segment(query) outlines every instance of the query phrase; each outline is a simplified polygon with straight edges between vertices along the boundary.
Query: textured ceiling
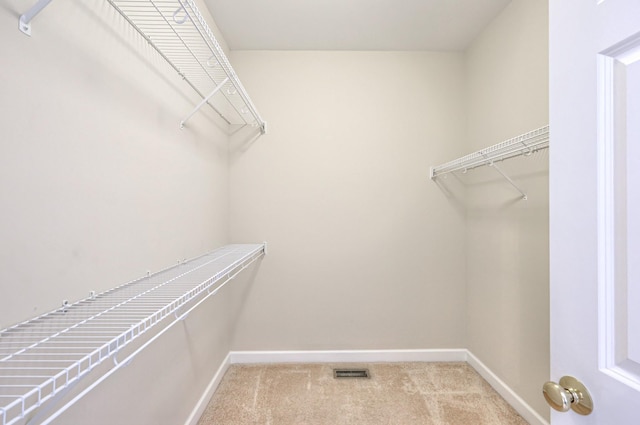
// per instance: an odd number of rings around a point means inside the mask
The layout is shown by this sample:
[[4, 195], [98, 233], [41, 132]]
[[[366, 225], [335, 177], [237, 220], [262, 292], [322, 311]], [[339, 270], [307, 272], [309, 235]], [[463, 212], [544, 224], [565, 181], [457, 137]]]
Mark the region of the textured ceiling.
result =
[[464, 50], [483, 28], [508, 4], [511, 0], [204, 0], [231, 50], [434, 50], [439, 51]]

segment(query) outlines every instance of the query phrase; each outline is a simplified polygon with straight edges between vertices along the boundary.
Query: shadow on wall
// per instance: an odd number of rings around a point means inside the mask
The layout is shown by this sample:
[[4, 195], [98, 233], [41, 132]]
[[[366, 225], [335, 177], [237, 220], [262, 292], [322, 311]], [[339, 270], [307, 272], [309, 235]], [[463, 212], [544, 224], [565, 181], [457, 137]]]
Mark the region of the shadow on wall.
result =
[[262, 134], [259, 128], [248, 125], [245, 125], [231, 131], [231, 140], [229, 148], [229, 159], [231, 163], [235, 162], [239, 157], [250, 149], [253, 144], [261, 138]]
[[233, 289], [233, 293], [230, 297], [232, 306], [229, 320], [232, 325], [230, 330], [232, 347], [230, 347], [231, 351], [233, 348], [233, 344], [240, 319], [243, 314], [252, 289], [254, 287], [256, 279], [260, 270], [264, 257], [262, 257], [249, 269], [239, 276], [243, 281], [237, 283]]
[[1, 9], [5, 11], [14, 16], [15, 16], [16, 22], [16, 32], [18, 29], [18, 21], [20, 17], [24, 12], [25, 11], [18, 11], [13, 9], [9, 7], [9, 5], [3, 2], [4, 3], [0, 3], [0, 9]]
[[450, 204], [460, 213], [464, 215], [466, 211], [467, 207], [466, 199], [467, 185], [456, 173], [451, 173], [435, 178], [430, 181], [435, 184], [445, 196]]
[[452, 173], [437, 177], [433, 181], [445, 195], [456, 207], [464, 211], [484, 209], [495, 212], [515, 206], [523, 202], [530, 206], [547, 205], [547, 198], [540, 199], [541, 191], [540, 185], [548, 176], [548, 170], [524, 170], [520, 172], [508, 171], [507, 175], [513, 177], [517, 184], [527, 195], [527, 200], [500, 175], [489, 168], [480, 170], [473, 170], [465, 174]]

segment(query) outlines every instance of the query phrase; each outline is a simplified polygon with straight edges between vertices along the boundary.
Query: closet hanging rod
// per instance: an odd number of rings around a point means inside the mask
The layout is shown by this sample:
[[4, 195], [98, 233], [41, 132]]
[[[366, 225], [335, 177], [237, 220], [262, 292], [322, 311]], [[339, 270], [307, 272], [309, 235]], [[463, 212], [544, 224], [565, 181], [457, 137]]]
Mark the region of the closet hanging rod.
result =
[[523, 155], [528, 155], [532, 153], [549, 147], [549, 126], [544, 126], [473, 153], [440, 165], [431, 167], [430, 172], [430, 178], [433, 179], [453, 172], [469, 170], [486, 165], [492, 165], [496, 162]]
[[[66, 303], [59, 309], [0, 331], [0, 425], [12, 425], [22, 421], [31, 413], [47, 423], [117, 370], [124, 366], [153, 341], [185, 317], [194, 308], [216, 293], [239, 273], [267, 253], [265, 244], [229, 245], [204, 255], [97, 295], [93, 294], [88, 298], [73, 304]], [[74, 385], [108, 359], [114, 362], [108, 370], [100, 369], [100, 375], [88, 383], [88, 387], [62, 407], [56, 406]], [[132, 341], [141, 341], [130, 349]], [[137, 339], [145, 333], [146, 338]]]

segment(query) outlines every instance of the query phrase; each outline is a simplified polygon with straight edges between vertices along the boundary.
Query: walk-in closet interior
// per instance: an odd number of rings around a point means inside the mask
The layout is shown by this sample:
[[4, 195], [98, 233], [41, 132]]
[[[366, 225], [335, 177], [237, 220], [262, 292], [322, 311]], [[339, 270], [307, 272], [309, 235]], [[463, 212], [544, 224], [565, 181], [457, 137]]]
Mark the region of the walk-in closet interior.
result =
[[[471, 1], [458, 12], [485, 16], [482, 25], [468, 28], [467, 38], [431, 46], [402, 47], [380, 42], [378, 49], [324, 44], [320, 32], [315, 46], [250, 47], [231, 24], [231, 7], [247, 13], [247, 29], [263, 15], [233, 2], [210, 0], [6, 0], [0, 7], [1, 91], [0, 226], [0, 425], [196, 424], [227, 367], [232, 363], [324, 362], [467, 361], [531, 424], [547, 424], [550, 414], [539, 388], [549, 377], [548, 4], [546, 0]], [[433, 29], [443, 33], [460, 18], [449, 16]], [[314, 5], [305, 3], [297, 13], [314, 15]], [[381, 37], [373, 27], [362, 39]], [[357, 0], [352, 8], [377, 7]], [[263, 27], [283, 32], [278, 22]]]

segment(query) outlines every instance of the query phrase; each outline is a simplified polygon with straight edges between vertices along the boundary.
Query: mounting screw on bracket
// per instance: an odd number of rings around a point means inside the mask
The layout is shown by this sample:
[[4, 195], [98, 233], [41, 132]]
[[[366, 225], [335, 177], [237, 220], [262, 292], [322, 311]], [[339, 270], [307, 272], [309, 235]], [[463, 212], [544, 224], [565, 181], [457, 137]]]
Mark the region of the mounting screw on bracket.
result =
[[21, 16], [19, 22], [19, 29], [25, 34], [29, 36], [31, 36], [31, 28], [30, 24], [23, 20], [25, 19]]

